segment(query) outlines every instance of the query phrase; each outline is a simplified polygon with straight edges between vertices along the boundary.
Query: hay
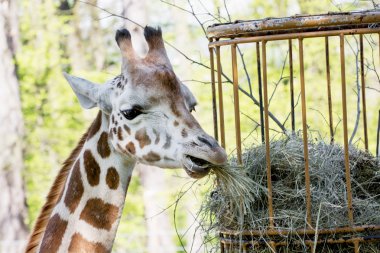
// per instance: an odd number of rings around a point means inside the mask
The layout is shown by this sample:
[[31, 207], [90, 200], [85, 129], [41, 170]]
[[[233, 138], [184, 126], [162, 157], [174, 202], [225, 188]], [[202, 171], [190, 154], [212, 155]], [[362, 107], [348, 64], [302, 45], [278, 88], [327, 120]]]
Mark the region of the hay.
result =
[[[249, 148], [243, 155], [244, 167], [236, 167], [236, 158], [231, 161], [232, 166], [221, 168], [213, 168], [216, 182], [215, 187], [203, 203], [201, 210], [203, 228], [209, 236], [215, 232], [226, 229], [240, 231], [248, 229], [261, 230], [267, 229], [268, 223], [267, 190], [265, 151], [265, 145]], [[270, 147], [273, 194], [274, 216], [275, 228], [283, 230], [290, 230], [307, 228], [306, 215], [306, 204], [303, 146], [302, 140], [296, 136], [271, 142]], [[318, 228], [330, 228], [348, 226], [344, 158], [344, 152], [341, 146], [336, 144], [330, 145], [321, 141], [317, 143], [309, 143], [309, 165], [311, 184], [312, 208], [312, 218], [314, 222], [318, 219]], [[380, 170], [379, 161], [368, 153], [350, 147], [349, 151], [353, 197], [354, 217], [355, 225], [380, 224]], [[361, 247], [361, 252], [365, 252], [363, 247], [369, 247], [369, 252], [379, 252], [364, 244]], [[294, 250], [287, 252], [299, 252]], [[341, 248], [339, 252], [345, 252]]]

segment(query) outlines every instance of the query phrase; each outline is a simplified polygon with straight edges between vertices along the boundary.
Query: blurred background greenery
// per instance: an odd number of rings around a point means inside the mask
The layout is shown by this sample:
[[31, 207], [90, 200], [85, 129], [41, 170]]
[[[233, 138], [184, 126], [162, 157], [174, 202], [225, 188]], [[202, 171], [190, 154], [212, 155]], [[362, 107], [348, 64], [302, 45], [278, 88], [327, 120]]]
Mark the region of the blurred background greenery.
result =
[[[10, 245], [23, 245], [43, 203], [48, 190], [61, 164], [69, 154], [96, 114], [96, 110], [83, 111], [62, 75], [63, 71], [100, 83], [119, 75], [121, 63], [119, 52], [114, 39], [115, 30], [125, 25], [131, 30], [137, 42], [141, 44], [141, 29], [119, 16], [123, 16], [145, 25], [162, 26], [165, 40], [176, 47], [167, 46], [168, 53], [178, 77], [194, 92], [200, 104], [195, 115], [208, 133], [213, 134], [210, 78], [209, 63], [208, 42], [203, 29], [214, 23], [238, 20], [288, 16], [296, 14], [313, 14], [334, 11], [347, 11], [376, 8], [378, 3], [374, 1], [322, 0], [225, 0], [112, 0], [0, 0], [3, 30], [8, 40], [2, 40], [2, 49], [10, 51], [11, 60], [7, 64], [4, 57], [2, 67], [14, 65], [19, 90], [13, 98], [21, 102], [19, 125], [23, 129], [19, 145], [23, 158], [14, 171], [14, 176], [22, 179], [21, 184], [13, 184], [10, 179], [7, 188], [19, 187], [21, 202], [17, 207], [1, 205], [0, 220], [0, 252], [9, 252], [6, 247]], [[113, 252], [210, 252], [202, 244], [202, 235], [197, 225], [196, 214], [205, 190], [211, 185], [207, 179], [195, 182], [187, 177], [182, 170], [158, 172], [153, 169], [141, 168], [135, 171], [127, 196], [126, 205], [114, 246]], [[305, 65], [309, 112], [309, 131], [328, 140], [328, 126], [322, 117], [327, 115], [324, 60], [323, 55], [324, 46], [323, 39], [305, 42]], [[285, 121], [290, 110], [287, 42], [272, 42], [268, 44], [269, 94], [274, 93], [270, 109], [281, 122]], [[368, 112], [370, 143], [370, 151], [374, 153], [380, 90], [377, 73], [369, 69], [378, 63], [378, 38], [367, 37], [366, 43], [373, 46], [373, 51], [369, 46], [366, 77], [368, 84]], [[259, 131], [253, 131], [259, 121], [259, 110], [248, 97], [241, 95], [242, 138], [245, 147], [261, 142]], [[349, 37], [346, 42], [348, 84], [350, 121], [349, 130], [351, 134], [355, 125], [356, 109], [356, 64], [357, 40]], [[341, 138], [343, 130], [339, 127], [340, 103], [340, 76], [338, 40], [331, 40], [331, 68], [334, 104], [337, 127], [337, 139]], [[241, 49], [248, 67], [248, 76], [244, 71], [241, 59], [239, 59], [239, 82], [246, 90], [249, 76], [253, 87], [257, 90], [257, 76], [254, 47], [245, 44]], [[227, 138], [227, 152], [232, 155], [234, 151], [234, 126], [231, 85], [226, 83], [225, 91]], [[222, 63], [224, 72], [231, 76], [230, 51], [222, 49]], [[10, 211], [20, 224], [13, 236], [8, 236], [13, 228], [1, 219], [10, 219]], [[363, 147], [361, 124], [353, 144]], [[295, 95], [299, 94], [298, 77], [299, 71], [297, 65], [294, 70]], [[0, 192], [1, 199], [13, 199], [12, 191], [4, 189]], [[276, 139], [278, 128], [273, 122], [272, 137]], [[190, 187], [186, 194], [177, 202], [179, 194]], [[1, 89], [12, 84], [6, 80], [1, 85]], [[157, 182], [148, 177], [152, 169]], [[11, 48], [9, 38], [15, 41], [17, 46]], [[286, 120], [285, 127], [290, 129], [290, 120]], [[301, 123], [299, 116], [296, 123], [298, 129]], [[300, 116], [300, 107], [296, 107], [296, 114]], [[9, 33], [10, 26], [18, 32]], [[298, 49], [294, 42], [294, 53]], [[375, 55], [373, 63], [370, 56]], [[8, 124], [2, 120], [1, 125]]]

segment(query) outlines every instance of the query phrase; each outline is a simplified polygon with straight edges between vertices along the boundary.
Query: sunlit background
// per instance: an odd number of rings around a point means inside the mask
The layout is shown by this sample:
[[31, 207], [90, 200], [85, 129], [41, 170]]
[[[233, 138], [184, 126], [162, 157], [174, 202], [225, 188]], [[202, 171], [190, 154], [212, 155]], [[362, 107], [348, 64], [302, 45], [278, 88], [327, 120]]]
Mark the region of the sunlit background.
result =
[[[124, 25], [131, 31], [136, 49], [142, 54], [147, 52], [140, 25], [161, 26], [168, 53], [177, 75], [195, 94], [199, 103], [195, 115], [207, 133], [213, 134], [208, 43], [205, 33], [207, 26], [214, 23], [287, 16], [298, 14], [310, 14], [376, 8], [376, 1], [300, 0], [144, 0], [0, 0], [0, 73], [1, 89], [9, 92], [1, 92], [0, 143], [4, 141], [0, 152], [0, 251], [4, 253], [22, 251], [28, 235], [43, 204], [46, 195], [62, 163], [74, 147], [97, 113], [96, 109], [85, 111], [81, 108], [72, 91], [62, 76], [63, 71], [100, 83], [112, 78], [120, 73], [121, 59], [118, 48], [114, 40], [115, 31]], [[112, 252], [210, 252], [203, 245], [203, 236], [197, 220], [197, 211], [207, 189], [211, 183], [208, 179], [197, 181], [190, 179], [183, 170], [164, 170], [145, 166], [135, 169], [128, 193], [124, 211]], [[270, 82], [275, 83], [280, 76], [283, 63], [286, 59], [286, 51], [273, 48], [270, 63], [271, 73]], [[227, 134], [227, 143], [234, 143], [232, 110], [227, 109], [226, 123], [231, 134]], [[309, 45], [308, 59], [316, 59], [319, 54], [316, 46]], [[252, 127], [248, 119], [243, 117], [243, 132], [247, 137]], [[257, 115], [258, 110], [247, 103], [241, 111]], [[315, 70], [309, 77], [315, 84], [322, 74]], [[261, 137], [256, 134], [250, 136], [245, 145], [253, 144]], [[373, 97], [373, 107], [379, 107], [377, 92]], [[285, 77], [278, 89], [287, 89]], [[227, 72], [230, 71], [229, 61], [222, 62]], [[246, 62], [253, 62], [254, 58], [246, 54]], [[228, 145], [227, 152], [233, 154], [233, 145]], [[373, 114], [370, 120], [374, 122], [378, 119]], [[316, 116], [314, 123], [322, 120]], [[13, 134], [8, 134], [9, 129], [13, 129]], [[333, 58], [332, 65], [339, 60]]]

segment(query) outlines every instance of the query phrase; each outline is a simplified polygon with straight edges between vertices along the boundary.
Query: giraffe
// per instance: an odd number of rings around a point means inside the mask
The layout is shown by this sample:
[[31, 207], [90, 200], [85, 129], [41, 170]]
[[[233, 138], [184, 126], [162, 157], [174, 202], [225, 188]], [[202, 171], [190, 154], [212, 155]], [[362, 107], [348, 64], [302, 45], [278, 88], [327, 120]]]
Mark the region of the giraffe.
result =
[[144, 58], [140, 58], [133, 49], [130, 32], [125, 29], [117, 30], [115, 39], [120, 49], [122, 57], [121, 74], [100, 86], [87, 80], [64, 73], [64, 75], [77, 97], [81, 106], [86, 109], [99, 107], [98, 115], [64, 164], [54, 181], [27, 245], [26, 252], [110, 252], [115, 238], [129, 184], [134, 166], [138, 162], [163, 168], [175, 168], [182, 167], [190, 177], [200, 178], [208, 174], [211, 165], [226, 164], [227, 155], [214, 138], [206, 134], [192, 114], [197, 102], [190, 90], [180, 82], [174, 72], [165, 50], [161, 29], [145, 26], [144, 35], [149, 47], [148, 53]]

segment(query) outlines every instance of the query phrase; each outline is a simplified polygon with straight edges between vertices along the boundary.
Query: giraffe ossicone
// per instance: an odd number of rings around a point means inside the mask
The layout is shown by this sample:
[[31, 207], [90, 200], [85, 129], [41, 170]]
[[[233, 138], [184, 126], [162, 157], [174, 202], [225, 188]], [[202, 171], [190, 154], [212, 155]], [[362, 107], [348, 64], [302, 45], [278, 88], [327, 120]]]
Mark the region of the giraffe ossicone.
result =
[[95, 107], [100, 109], [98, 116], [62, 168], [51, 189], [44, 207], [37, 221], [27, 247], [27, 252], [110, 252], [117, 230], [133, 168], [137, 162], [164, 168], [176, 168], [183, 167], [191, 177], [198, 178], [205, 176], [210, 171], [210, 165], [220, 165], [226, 163], [227, 155], [214, 138], [205, 133], [191, 113], [197, 102], [188, 88], [182, 84], [175, 74], [165, 50], [161, 29], [147, 26], [144, 30], [144, 35], [149, 47], [147, 55], [143, 58], [138, 57], [133, 48], [130, 34], [126, 29], [118, 30], [115, 37], [122, 56], [122, 67], [120, 75], [102, 85], [95, 84], [84, 79], [64, 74], [83, 108], [88, 109]]

